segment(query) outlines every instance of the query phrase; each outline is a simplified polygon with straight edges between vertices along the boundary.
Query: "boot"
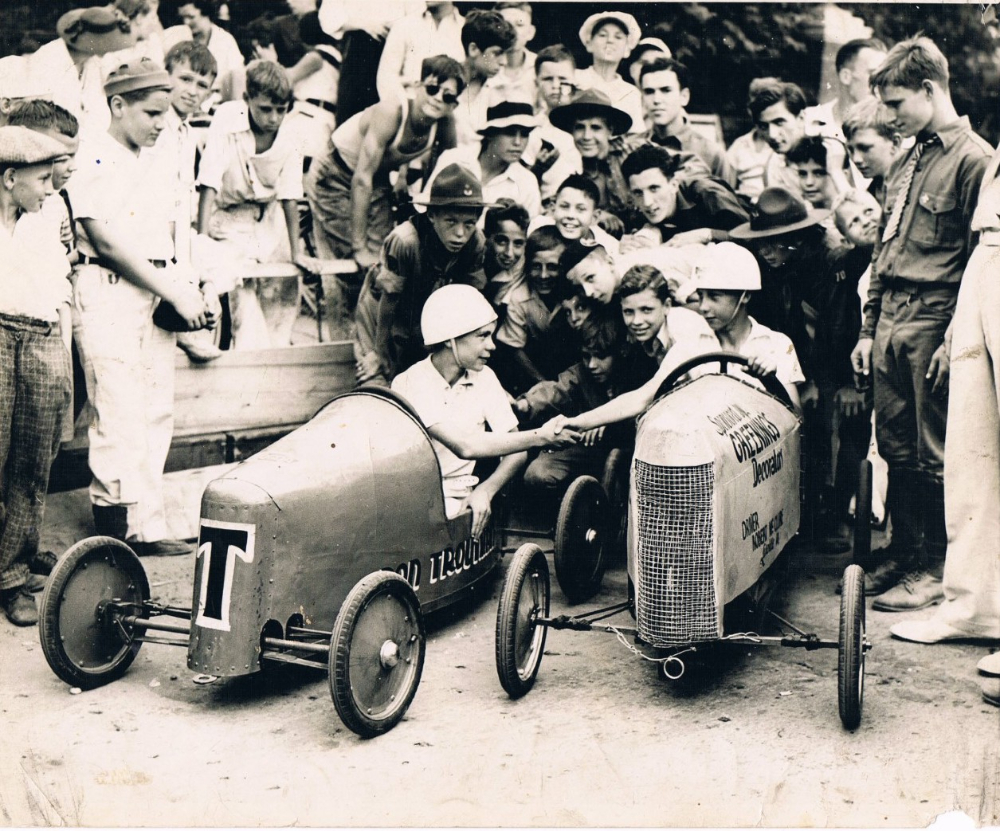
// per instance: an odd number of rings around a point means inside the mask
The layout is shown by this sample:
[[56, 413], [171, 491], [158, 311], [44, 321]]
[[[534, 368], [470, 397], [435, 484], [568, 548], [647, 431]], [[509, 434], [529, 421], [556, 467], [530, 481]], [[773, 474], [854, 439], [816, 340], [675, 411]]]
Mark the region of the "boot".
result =
[[127, 536], [128, 528], [128, 506], [120, 505], [108, 506], [92, 505], [95, 528], [95, 533], [100, 536], [108, 536], [124, 542]]

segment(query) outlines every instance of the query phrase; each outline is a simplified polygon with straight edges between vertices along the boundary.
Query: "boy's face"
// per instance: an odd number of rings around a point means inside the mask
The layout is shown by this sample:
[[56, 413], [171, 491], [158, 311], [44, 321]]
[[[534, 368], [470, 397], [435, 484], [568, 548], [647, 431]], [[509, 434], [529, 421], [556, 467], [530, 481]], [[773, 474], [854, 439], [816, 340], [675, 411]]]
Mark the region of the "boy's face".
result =
[[772, 268], [777, 269], [783, 267], [792, 260], [796, 250], [795, 246], [787, 238], [776, 237], [772, 238], [765, 238], [755, 242], [753, 248], [754, 252]]
[[650, 224], [657, 225], [672, 218], [676, 211], [678, 190], [676, 185], [666, 177], [660, 168], [650, 168], [635, 175], [629, 177], [629, 186], [635, 204]]
[[497, 324], [492, 322], [470, 333], [455, 339], [455, 354], [461, 366], [468, 371], [482, 371], [496, 347], [492, 336]]
[[828, 203], [828, 175], [826, 169], [814, 160], [807, 160], [803, 162], [790, 163], [789, 167], [796, 171], [803, 197], [814, 207], [825, 207]]
[[549, 250], [536, 252], [528, 265], [528, 270], [527, 274], [530, 286], [539, 296], [547, 296], [551, 295], [562, 276], [559, 261], [564, 249], [562, 245]]
[[530, 129], [520, 126], [511, 126], [490, 135], [484, 140], [489, 143], [489, 149], [497, 158], [508, 165], [515, 164], [519, 162], [525, 150], [531, 133]]
[[517, 223], [510, 220], [504, 220], [500, 225], [499, 229], [489, 238], [489, 244], [494, 258], [501, 269], [506, 270], [512, 269], [523, 257], [526, 243], [526, 235]]
[[572, 133], [575, 145], [583, 158], [590, 158], [603, 159], [607, 157], [612, 136], [610, 128], [605, 119], [598, 117], [584, 118], [576, 120]]
[[891, 140], [885, 138], [872, 128], [865, 128], [855, 132], [848, 144], [851, 160], [865, 178], [871, 179], [877, 176], [885, 176], [897, 152], [897, 144]]
[[119, 121], [120, 129], [129, 143], [136, 147], [153, 147], [164, 127], [166, 114], [170, 107], [170, 94], [165, 90], [153, 90], [141, 100], [129, 103], [117, 95], [112, 98], [112, 113]]
[[428, 210], [428, 218], [443, 246], [451, 253], [456, 253], [462, 249], [475, 234], [477, 223], [481, 214], [481, 210], [475, 208], [444, 206]]
[[54, 128], [48, 128], [40, 132], [60, 142], [66, 149], [65, 155], [59, 156], [53, 161], [52, 170], [52, 186], [55, 191], [62, 189], [68, 182], [76, 169], [75, 162], [75, 157], [79, 147], [79, 136], [73, 137], [65, 136]]
[[877, 201], [867, 193], [861, 203], [844, 201], [837, 210], [837, 224], [847, 240], [856, 246], [871, 246], [875, 244], [878, 233], [878, 226], [881, 216], [881, 209]]
[[47, 163], [14, 169], [7, 169], [3, 174], [4, 183], [10, 192], [14, 202], [21, 210], [34, 213], [40, 210], [45, 199], [53, 193], [52, 172], [52, 163]]
[[434, 76], [427, 76], [415, 90], [413, 106], [415, 112], [422, 112], [429, 120], [439, 120], [452, 113], [458, 102], [458, 82], [453, 78], [448, 78], [443, 81]]
[[488, 78], [495, 76], [507, 63], [506, 53], [498, 46], [492, 46], [482, 51], [475, 43], [469, 45], [468, 54], [475, 74]]
[[755, 125], [774, 150], [781, 154], [786, 153], [798, 140], [804, 133], [804, 122], [801, 112], [798, 116], [791, 114], [784, 101], [779, 101], [763, 110]]
[[173, 84], [171, 95], [171, 103], [175, 111], [184, 118], [200, 110], [202, 104], [211, 93], [211, 89], [215, 79], [215, 75], [204, 75], [194, 71], [187, 60], [183, 60], [175, 65], [170, 73]]
[[211, 20], [200, 11], [194, 3], [187, 3], [180, 6], [177, 13], [183, 24], [187, 26], [195, 35], [206, 35], [211, 29]]
[[579, 295], [572, 295], [561, 302], [567, 316], [567, 322], [574, 331], [580, 331], [592, 315], [592, 308]]
[[[894, 130], [906, 138], [915, 136], [928, 126], [934, 115], [934, 106], [931, 90], [926, 87], [915, 89], [897, 86], [885, 86], [878, 89], [882, 103], [886, 108]], [[930, 81], [924, 83], [930, 86]]]
[[681, 87], [675, 72], [668, 70], [656, 72], [648, 72], [641, 80], [641, 90], [644, 109], [652, 124], [663, 126], [671, 124], [680, 116], [683, 109], [689, 103], [690, 91]]
[[886, 57], [886, 52], [866, 47], [861, 49], [850, 63], [843, 67], [839, 76], [839, 80], [847, 89], [849, 98], [855, 102], [862, 101], [870, 95], [869, 79], [871, 74], [879, 67]]
[[587, 369], [592, 378], [597, 384], [602, 386], [607, 384], [612, 376], [614, 359], [613, 355], [601, 356], [591, 352], [584, 351], [583, 356], [584, 362]]
[[532, 16], [529, 10], [514, 7], [501, 9], [500, 13], [514, 28], [516, 35], [516, 41], [511, 51], [519, 52], [523, 51], [528, 43], [535, 37], [535, 28], [532, 24]]
[[628, 50], [627, 41], [627, 34], [620, 24], [608, 20], [593, 31], [591, 39], [586, 45], [586, 49], [597, 60], [615, 64], [620, 63], [626, 56]]
[[574, 93], [575, 66], [569, 61], [546, 61], [538, 68], [536, 79], [537, 88], [542, 98], [550, 109], [568, 102]]
[[597, 208], [590, 196], [582, 191], [572, 188], [564, 188], [557, 193], [552, 212], [552, 216], [561, 237], [566, 240], [577, 240], [586, 235], [595, 221]]
[[639, 343], [647, 343], [657, 336], [664, 322], [670, 304], [662, 302], [653, 289], [647, 288], [639, 292], [622, 297], [620, 301], [624, 322], [631, 336]]
[[290, 106], [288, 102], [277, 102], [267, 95], [259, 95], [252, 98], [245, 97], [251, 120], [251, 128], [257, 127], [254, 132], [265, 135], [270, 135], [277, 132], [288, 112]]
[[744, 298], [747, 296], [745, 292], [722, 291], [709, 289], [700, 289], [698, 293], [699, 301], [699, 311], [711, 329], [716, 333], [723, 331], [730, 327], [736, 317], [741, 305], [745, 305]]
[[588, 298], [605, 305], [611, 302], [618, 287], [618, 278], [613, 265], [604, 249], [599, 247], [589, 254], [569, 271], [567, 275], [570, 281], [580, 286]]

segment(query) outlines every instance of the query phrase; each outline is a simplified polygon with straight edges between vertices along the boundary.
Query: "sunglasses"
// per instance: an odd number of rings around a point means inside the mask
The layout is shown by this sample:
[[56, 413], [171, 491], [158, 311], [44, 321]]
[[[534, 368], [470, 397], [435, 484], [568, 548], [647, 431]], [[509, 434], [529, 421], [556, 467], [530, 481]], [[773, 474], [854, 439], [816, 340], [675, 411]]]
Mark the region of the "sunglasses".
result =
[[[423, 85], [429, 97], [433, 98], [438, 96], [438, 92], [442, 92], [442, 84], [428, 83]], [[457, 104], [459, 100], [458, 95], [444, 91], [441, 96], [441, 99], [446, 105], [453, 106]]]

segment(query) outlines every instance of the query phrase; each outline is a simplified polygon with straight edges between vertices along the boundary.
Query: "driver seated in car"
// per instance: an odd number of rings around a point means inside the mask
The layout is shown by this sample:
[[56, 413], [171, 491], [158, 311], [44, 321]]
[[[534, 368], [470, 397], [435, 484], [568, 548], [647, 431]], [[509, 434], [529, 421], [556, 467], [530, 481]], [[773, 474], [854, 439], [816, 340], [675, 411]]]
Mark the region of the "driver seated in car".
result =
[[[451, 284], [434, 291], [423, 306], [420, 320], [422, 339], [432, 354], [394, 378], [391, 388], [405, 397], [413, 407], [430, 434], [440, 465], [447, 518], [452, 518], [467, 508], [472, 512], [472, 537], [479, 537], [490, 518], [492, 498], [526, 464], [529, 448], [566, 447], [581, 441], [579, 432], [564, 429], [556, 436], [554, 419], [538, 429], [518, 432], [518, 420], [509, 403], [509, 398], [487, 363], [495, 348], [493, 337], [497, 322], [496, 311], [478, 290], [468, 285]], [[474, 473], [476, 459], [500, 457], [496, 468], [481, 482]]]
[[[738, 352], [750, 361], [745, 370], [731, 365], [728, 372], [748, 376], [751, 382], [774, 374], [785, 388], [796, 411], [801, 412], [796, 386], [805, 381], [793, 346], [787, 336], [764, 327], [749, 316], [746, 309], [750, 292], [760, 290], [760, 271], [755, 258], [749, 251], [729, 241], [707, 246], [691, 281], [677, 290], [678, 300], [697, 292], [699, 297], [699, 310], [716, 336], [716, 349]], [[664, 357], [655, 375], [642, 386], [584, 414], [572, 418], [556, 417], [561, 430], [567, 428], [582, 432], [639, 415], [652, 404], [662, 383], [672, 371], [686, 361], [712, 350], [701, 339], [675, 345]], [[689, 375], [694, 376], [714, 371], [709, 363], [691, 370]]]

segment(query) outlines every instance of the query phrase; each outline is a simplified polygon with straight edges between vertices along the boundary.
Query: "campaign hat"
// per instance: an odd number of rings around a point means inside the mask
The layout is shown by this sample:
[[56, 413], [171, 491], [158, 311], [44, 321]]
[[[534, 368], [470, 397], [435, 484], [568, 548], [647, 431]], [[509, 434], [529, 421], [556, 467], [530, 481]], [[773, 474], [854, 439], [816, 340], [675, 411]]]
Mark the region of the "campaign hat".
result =
[[814, 211], [803, 198], [782, 187], [769, 187], [764, 190], [750, 209], [750, 221], [733, 228], [729, 233], [731, 238], [736, 239], [751, 240], [779, 236], [818, 224], [830, 215], [830, 210]]
[[548, 116], [552, 124], [565, 132], [572, 133], [576, 122], [580, 119], [598, 117], [605, 119], [614, 135], [624, 134], [632, 127], [632, 116], [623, 110], [613, 106], [608, 95], [601, 90], [593, 89], [585, 89], [577, 94], [569, 103], [553, 108]]
[[430, 206], [448, 206], [478, 208], [493, 207], [483, 201], [482, 183], [467, 167], [454, 163], [443, 168], [431, 184], [429, 196], [426, 201], [414, 200], [414, 204]]

